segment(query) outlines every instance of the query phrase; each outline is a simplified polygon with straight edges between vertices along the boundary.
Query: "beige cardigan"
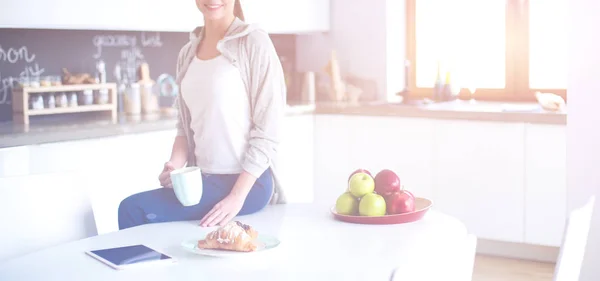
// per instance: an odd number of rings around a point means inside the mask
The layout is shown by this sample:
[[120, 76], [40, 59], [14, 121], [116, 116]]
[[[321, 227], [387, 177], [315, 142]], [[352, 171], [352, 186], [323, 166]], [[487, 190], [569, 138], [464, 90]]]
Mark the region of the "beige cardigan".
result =
[[[286, 102], [286, 85], [282, 66], [268, 33], [254, 25], [245, 23], [237, 17], [228, 30], [224, 38], [218, 43], [217, 48], [223, 56], [239, 69], [247, 89], [249, 96], [253, 126], [249, 133], [249, 146], [242, 163], [242, 168], [257, 178], [267, 169], [271, 169], [274, 182], [274, 193], [271, 199], [271, 204], [280, 204], [287, 203], [276, 163], [277, 152]], [[186, 136], [188, 147], [187, 166], [195, 165], [193, 133], [190, 127], [191, 119], [189, 109], [179, 92], [175, 105], [179, 114], [177, 125], [178, 136]], [[182, 81], [190, 63], [196, 54], [197, 48], [204, 33], [201, 27], [197, 27], [190, 35], [190, 40], [181, 50], [178, 57], [176, 76], [176, 81], [180, 90]]]

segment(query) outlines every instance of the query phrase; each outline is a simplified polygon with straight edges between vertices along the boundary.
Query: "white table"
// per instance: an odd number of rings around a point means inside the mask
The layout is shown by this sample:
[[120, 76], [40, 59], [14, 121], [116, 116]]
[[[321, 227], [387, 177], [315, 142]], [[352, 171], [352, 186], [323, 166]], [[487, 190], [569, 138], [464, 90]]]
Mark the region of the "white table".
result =
[[[311, 278], [319, 280], [388, 280], [391, 270], [397, 266], [415, 266], [451, 279], [441, 266], [448, 263], [447, 257], [454, 251], [451, 247], [460, 244], [468, 234], [465, 226], [458, 220], [432, 210], [420, 221], [408, 224], [390, 225], [370, 225], [352, 224], [334, 220], [326, 206], [301, 204], [269, 206], [262, 212], [238, 219], [253, 226], [260, 232], [277, 236], [282, 241], [278, 247], [267, 252], [239, 258], [219, 258], [200, 256], [183, 250], [179, 245], [184, 240], [201, 238], [201, 234], [208, 230], [197, 226], [197, 222], [183, 222], [151, 224], [89, 238], [47, 249], [0, 264], [0, 281], [55, 280], [59, 281], [80, 280], [178, 280], [307, 280]], [[116, 271], [86, 255], [86, 250], [135, 244], [143, 243], [178, 258], [177, 264], [139, 269]]]

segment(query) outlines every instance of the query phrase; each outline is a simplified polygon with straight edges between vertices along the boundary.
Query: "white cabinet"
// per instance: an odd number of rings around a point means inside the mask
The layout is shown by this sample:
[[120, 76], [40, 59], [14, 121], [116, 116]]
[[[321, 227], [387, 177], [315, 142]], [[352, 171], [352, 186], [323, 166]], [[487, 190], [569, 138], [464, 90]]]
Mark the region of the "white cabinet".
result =
[[[162, 31], [190, 32], [197, 26], [203, 25], [203, 16], [196, 6], [195, 1], [190, 0], [165, 2], [161, 0], [105, 0], [101, 2], [96, 2], [72, 0], [55, 0], [51, 1], [37, 0], [5, 0], [0, 8], [0, 28], [21, 28], [119, 30]], [[323, 31], [329, 30], [329, 0], [241, 0], [246, 15], [249, 21], [260, 22], [270, 33], [293, 33]]]
[[433, 120], [389, 117], [353, 117], [348, 119], [348, 125], [350, 133], [347, 139], [350, 143], [350, 162], [354, 168], [366, 168], [374, 175], [384, 169], [392, 170], [400, 177], [402, 185], [416, 196], [421, 197], [431, 198], [432, 192], [433, 174], [432, 174], [434, 142]]
[[350, 131], [352, 127], [352, 120], [356, 120], [356, 118], [342, 115], [317, 115], [315, 118], [315, 130], [314, 153], [315, 157], [314, 166], [314, 170], [315, 178], [314, 182], [315, 202], [323, 204], [334, 204], [337, 197], [347, 189], [347, 180], [350, 173], [357, 168], [350, 162], [351, 156], [351, 146]]
[[91, 205], [88, 198], [87, 187], [77, 173], [50, 173], [44, 174], [0, 178], [0, 224], [3, 228], [0, 232], [0, 264], [5, 260], [45, 248], [68, 242], [77, 240], [96, 235], [96, 229]]
[[164, 1], [154, 0], [106, 0], [99, 2], [68, 0], [55, 0], [51, 1], [35, 0], [6, 0], [0, 9], [0, 28], [25, 28], [114, 30], [181, 31], [190, 32], [195, 26], [203, 24], [202, 14], [197, 9], [194, 1], [173, 1], [166, 5]]
[[329, 30], [330, 26], [330, 0], [304, 0], [300, 1], [294, 0], [241, 0], [242, 5], [247, 22], [258, 23], [270, 33], [294, 33], [317, 32], [325, 32]]
[[281, 144], [278, 151], [278, 163], [279, 173], [286, 192], [286, 197], [290, 203], [309, 203], [313, 201], [314, 197], [314, 173], [313, 169], [314, 165], [314, 115], [299, 115], [286, 117], [284, 121]]
[[523, 142], [525, 125], [517, 123], [504, 123], [465, 121], [436, 121], [435, 151], [436, 157], [434, 169], [434, 196], [435, 208], [463, 221], [472, 232], [480, 238], [513, 242], [523, 242], [524, 224], [524, 149]]
[[525, 147], [526, 170], [525, 183], [526, 188], [525, 193], [525, 243], [559, 247], [561, 243], [567, 215], [566, 150], [566, 126], [550, 125], [526, 124]]
[[30, 158], [30, 148], [27, 146], [20, 146], [18, 147], [14, 147], [4, 148], [0, 149], [0, 178], [7, 177], [25, 175], [29, 174]]

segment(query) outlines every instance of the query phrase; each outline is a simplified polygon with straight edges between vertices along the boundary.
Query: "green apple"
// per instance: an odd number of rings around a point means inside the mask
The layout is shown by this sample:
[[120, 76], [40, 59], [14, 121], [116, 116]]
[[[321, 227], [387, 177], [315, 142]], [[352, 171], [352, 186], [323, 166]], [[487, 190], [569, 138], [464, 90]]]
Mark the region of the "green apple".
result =
[[353, 174], [349, 181], [349, 189], [348, 189], [351, 194], [357, 198], [360, 198], [365, 195], [373, 192], [375, 188], [375, 184], [374, 180], [371, 175], [363, 172]]
[[348, 192], [345, 193], [339, 196], [336, 202], [336, 211], [338, 214], [347, 215], [354, 215], [358, 213], [358, 209], [359, 205], [358, 199], [356, 198]]
[[362, 216], [384, 216], [386, 213], [386, 203], [384, 197], [378, 194], [370, 193], [363, 196], [360, 201], [359, 206], [359, 214]]

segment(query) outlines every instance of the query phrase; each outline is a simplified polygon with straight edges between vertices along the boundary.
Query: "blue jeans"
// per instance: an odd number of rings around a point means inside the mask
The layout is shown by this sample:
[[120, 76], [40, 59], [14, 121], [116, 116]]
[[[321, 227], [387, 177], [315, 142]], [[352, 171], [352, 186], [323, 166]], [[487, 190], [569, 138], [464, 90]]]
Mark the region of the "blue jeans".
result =
[[[181, 204], [176, 197], [172, 188], [161, 188], [132, 195], [122, 201], [119, 206], [118, 213], [118, 217], [119, 229], [124, 229], [144, 224], [163, 222], [195, 220], [201, 220], [212, 208], [212, 207], [223, 199], [229, 194], [238, 178], [239, 174], [203, 174], [203, 194], [201, 200], [197, 205], [186, 207]], [[241, 210], [237, 215], [245, 215], [254, 213], [260, 211], [269, 203], [273, 190], [273, 179], [270, 169], [267, 169], [257, 180], [248, 195]]]

